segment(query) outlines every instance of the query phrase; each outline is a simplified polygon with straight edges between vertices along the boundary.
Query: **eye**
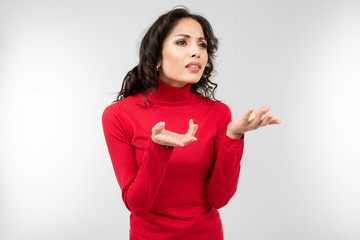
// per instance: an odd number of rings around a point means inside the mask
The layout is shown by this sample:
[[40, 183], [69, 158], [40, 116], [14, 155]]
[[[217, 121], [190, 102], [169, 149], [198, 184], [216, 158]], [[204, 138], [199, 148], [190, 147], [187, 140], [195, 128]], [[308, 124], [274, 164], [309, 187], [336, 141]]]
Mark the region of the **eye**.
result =
[[201, 43], [198, 45], [202, 48], [206, 48], [205, 49], [207, 48], [207, 44], [205, 43]]
[[178, 45], [186, 45], [187, 44], [186, 41], [182, 40], [180, 40], [175, 43]]

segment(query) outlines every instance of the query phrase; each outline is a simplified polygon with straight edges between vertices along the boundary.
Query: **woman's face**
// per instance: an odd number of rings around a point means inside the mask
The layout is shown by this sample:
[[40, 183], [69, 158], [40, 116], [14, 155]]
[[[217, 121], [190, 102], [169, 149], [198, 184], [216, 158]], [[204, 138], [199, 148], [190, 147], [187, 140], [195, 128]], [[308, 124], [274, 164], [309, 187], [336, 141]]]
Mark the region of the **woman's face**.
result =
[[159, 70], [159, 78], [166, 83], [175, 87], [183, 87], [189, 83], [197, 83], [200, 79], [204, 71], [206, 65], [208, 61], [208, 57], [206, 45], [207, 44], [201, 25], [196, 21], [190, 18], [184, 18], [179, 21], [164, 40], [162, 52], [162, 59], [158, 62]]

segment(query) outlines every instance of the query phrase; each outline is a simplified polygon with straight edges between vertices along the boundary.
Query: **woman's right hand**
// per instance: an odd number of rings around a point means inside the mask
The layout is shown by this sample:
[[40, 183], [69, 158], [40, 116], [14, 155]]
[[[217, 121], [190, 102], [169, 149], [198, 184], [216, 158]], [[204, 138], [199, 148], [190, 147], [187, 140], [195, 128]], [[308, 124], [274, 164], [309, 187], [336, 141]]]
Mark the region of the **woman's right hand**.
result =
[[166, 130], [165, 127], [165, 122], [160, 122], [155, 125], [152, 129], [152, 135], [151, 137], [154, 142], [160, 145], [173, 147], [174, 146], [184, 146], [193, 142], [197, 140], [198, 139], [194, 136], [198, 128], [198, 125], [194, 123], [192, 119], [190, 119], [189, 122], [189, 127], [188, 132], [184, 134], [180, 134]]

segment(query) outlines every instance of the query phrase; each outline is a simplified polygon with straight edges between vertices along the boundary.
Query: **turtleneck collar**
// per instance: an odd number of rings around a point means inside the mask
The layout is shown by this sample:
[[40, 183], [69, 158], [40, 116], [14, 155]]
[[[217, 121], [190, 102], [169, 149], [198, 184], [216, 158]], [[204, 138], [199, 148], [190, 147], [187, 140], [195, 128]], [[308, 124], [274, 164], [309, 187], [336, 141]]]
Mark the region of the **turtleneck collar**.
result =
[[190, 91], [191, 83], [186, 85], [186, 86], [180, 88], [174, 87], [164, 82], [160, 79], [158, 77], [158, 87], [155, 91], [150, 93], [148, 97], [150, 101], [159, 102], [166, 104], [180, 104], [188, 102], [191, 98], [192, 97], [192, 93]]

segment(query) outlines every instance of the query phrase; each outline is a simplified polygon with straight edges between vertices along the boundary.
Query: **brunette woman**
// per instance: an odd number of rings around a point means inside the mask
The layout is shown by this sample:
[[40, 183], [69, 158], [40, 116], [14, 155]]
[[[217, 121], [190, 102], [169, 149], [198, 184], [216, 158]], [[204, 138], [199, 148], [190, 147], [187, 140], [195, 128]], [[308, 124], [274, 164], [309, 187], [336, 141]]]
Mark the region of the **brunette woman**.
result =
[[256, 111], [251, 109], [237, 119], [232, 121], [230, 109], [224, 104], [214, 99], [214, 91], [217, 85], [210, 80], [213, 69], [214, 54], [217, 49], [218, 42], [208, 21], [200, 15], [192, 14], [185, 8], [176, 8], [158, 18], [149, 29], [141, 42], [139, 63], [125, 77], [116, 102], [106, 108], [103, 115], [103, 126], [106, 140], [115, 173], [122, 192], [122, 198], [130, 213], [130, 240], [146, 240], [179, 239], [188, 240], [220, 240], [224, 238], [222, 225], [218, 209], [226, 205], [234, 194], [237, 187], [244, 144], [244, 133], [270, 124], [279, 124], [280, 120], [276, 119], [270, 114], [266, 115], [271, 106], [266, 106]]

